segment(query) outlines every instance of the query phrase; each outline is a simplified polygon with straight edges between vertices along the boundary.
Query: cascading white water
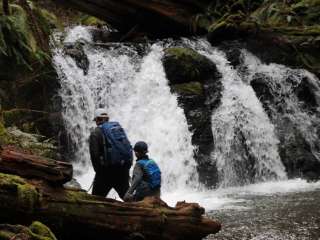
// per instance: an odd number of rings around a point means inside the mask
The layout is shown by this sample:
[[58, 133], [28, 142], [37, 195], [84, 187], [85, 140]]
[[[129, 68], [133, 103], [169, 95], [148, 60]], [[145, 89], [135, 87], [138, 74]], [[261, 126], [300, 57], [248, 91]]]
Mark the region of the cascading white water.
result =
[[[133, 144], [136, 140], [146, 140], [150, 145], [150, 154], [160, 165], [165, 178], [162, 198], [171, 205], [180, 200], [198, 202], [207, 209], [227, 208], [238, 209], [243, 209], [241, 204], [246, 201], [235, 196], [269, 194], [281, 192], [292, 192], [318, 188], [319, 184], [310, 185], [302, 180], [296, 180], [256, 184], [237, 188], [221, 188], [215, 191], [187, 187], [186, 181], [192, 186], [197, 183], [191, 138], [183, 112], [177, 105], [176, 97], [170, 93], [161, 62], [162, 52], [162, 45], [153, 45], [144, 57], [139, 56], [133, 48], [122, 46], [115, 47], [108, 50], [96, 47], [89, 44], [84, 44], [85, 52], [90, 62], [88, 74], [84, 76], [84, 71], [78, 68], [73, 59], [64, 53], [60, 46], [54, 49], [54, 62], [61, 81], [61, 88], [60, 95], [62, 99], [64, 121], [76, 150], [75, 170], [75, 176], [80, 182], [83, 188], [88, 189], [93, 179], [94, 174], [90, 162], [88, 147], [88, 139], [90, 130], [96, 126], [92, 120], [94, 108], [103, 106], [107, 108], [113, 120], [118, 120], [126, 130]], [[279, 158], [277, 148], [278, 141], [274, 134], [274, 130], [250, 86], [228, 63], [223, 53], [214, 49], [204, 40], [197, 43], [188, 41], [189, 45], [215, 62], [223, 77], [224, 92], [221, 106], [214, 114], [212, 120], [216, 146], [216, 151], [213, 156], [218, 162], [220, 169], [229, 171], [227, 175], [223, 172], [225, 179], [230, 177], [231, 181], [226, 180], [225, 185], [232, 184], [238, 178], [233, 175], [233, 168], [228, 166], [233, 158], [239, 160], [243, 153], [257, 158], [256, 177], [266, 174], [266, 178], [276, 176], [280, 178], [285, 178], [282, 165], [278, 162]], [[81, 38], [87, 43], [92, 43], [92, 38], [88, 28], [79, 26], [70, 30], [63, 42], [74, 42]], [[232, 137], [242, 135], [242, 139]], [[248, 147], [244, 150], [240, 147], [244, 145]]]
[[[175, 190], [197, 182], [197, 177], [193, 155], [194, 148], [191, 143], [191, 134], [188, 130], [187, 123], [182, 109], [178, 107], [176, 96], [171, 94], [161, 61], [163, 48], [159, 45], [154, 45], [149, 48], [149, 53], [142, 58], [131, 48], [127, 47], [112, 48], [108, 50], [91, 46], [86, 46], [85, 51], [90, 63], [88, 74], [84, 75], [82, 70], [77, 67], [74, 60], [64, 54], [60, 48], [55, 49], [54, 60], [61, 82], [61, 89], [60, 94], [63, 106], [63, 117], [67, 128], [76, 146], [76, 170], [80, 171], [79, 181], [83, 187], [88, 188], [93, 178], [93, 174], [90, 163], [88, 144], [88, 139], [90, 132], [94, 126], [92, 119], [95, 108], [105, 106], [112, 120], [119, 121], [125, 129], [132, 144], [140, 140], [146, 141], [149, 145], [150, 156], [158, 162], [163, 173], [163, 191]], [[74, 31], [83, 32], [85, 28], [78, 28], [71, 31], [72, 36], [82, 36]], [[66, 39], [73, 42], [77, 39], [68, 35]]]
[[276, 64], [264, 64], [256, 57], [247, 51], [243, 51], [244, 65], [247, 70], [245, 76], [249, 84], [257, 74], [265, 80], [271, 90], [274, 97], [279, 103], [280, 101], [283, 109], [283, 114], [279, 115], [276, 110], [272, 113], [274, 118], [288, 118], [295, 126], [299, 131], [299, 132], [308, 143], [311, 149], [312, 154], [320, 161], [320, 145], [318, 129], [320, 125], [320, 121], [319, 117], [320, 111], [319, 107], [316, 111], [319, 115], [310, 113], [297, 97], [295, 93], [295, 88], [303, 81], [307, 81], [315, 96], [315, 100], [318, 106], [320, 105], [320, 82], [313, 74], [303, 69], [292, 69], [282, 65]]
[[222, 74], [222, 80], [223, 88], [221, 104], [214, 112], [212, 118], [212, 129], [214, 138], [215, 148], [212, 157], [216, 163], [219, 175], [220, 186], [232, 186], [243, 185], [255, 182], [260, 182], [268, 180], [285, 179], [286, 175], [284, 167], [280, 159], [278, 151], [278, 146], [279, 142], [275, 134], [275, 130], [251, 86], [242, 79], [238, 73], [229, 63], [224, 53], [216, 49], [212, 48], [208, 42], [201, 40], [196, 43], [187, 42], [200, 53], [206, 56], [215, 63], [218, 69]]

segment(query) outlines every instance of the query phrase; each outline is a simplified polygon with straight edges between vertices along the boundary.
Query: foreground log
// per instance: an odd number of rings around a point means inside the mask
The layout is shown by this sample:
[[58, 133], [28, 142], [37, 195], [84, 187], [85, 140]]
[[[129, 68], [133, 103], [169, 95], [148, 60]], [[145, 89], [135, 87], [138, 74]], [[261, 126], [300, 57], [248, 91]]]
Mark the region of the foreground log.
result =
[[5, 148], [0, 155], [0, 172], [10, 173], [24, 177], [29, 178], [34, 178], [43, 179], [51, 183], [60, 185], [69, 181], [72, 179], [72, 174], [73, 170], [71, 164], [67, 163], [44, 158], [8, 148]]
[[58, 239], [127, 239], [131, 236], [135, 235], [139, 239], [151, 239], [155, 240], [160, 239], [170, 240], [177, 239], [201, 239], [209, 234], [217, 233], [221, 227], [220, 223], [209, 219], [203, 216], [205, 210], [197, 204], [178, 203], [175, 208], [168, 207], [165, 203], [158, 199], [148, 198], [144, 201], [135, 203], [123, 203], [115, 200], [98, 197], [90, 195], [85, 192], [71, 189], [55, 188], [47, 184], [41, 180], [27, 180], [17, 176], [0, 173], [0, 222], [15, 224], [23, 224], [27, 225], [34, 220], [38, 220], [46, 224], [56, 235]]
[[0, 224], [0, 239], [3, 240], [57, 240], [55, 236], [51, 231], [51, 230], [41, 223], [36, 221], [32, 223], [29, 227], [21, 226], [23, 225], [18, 225]]

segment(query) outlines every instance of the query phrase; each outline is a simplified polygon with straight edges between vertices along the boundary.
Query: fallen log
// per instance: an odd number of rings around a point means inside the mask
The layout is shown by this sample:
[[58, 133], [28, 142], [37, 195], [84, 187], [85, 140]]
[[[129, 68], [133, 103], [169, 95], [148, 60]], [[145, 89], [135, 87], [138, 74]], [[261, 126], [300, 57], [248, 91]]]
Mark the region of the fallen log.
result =
[[3, 240], [43, 240], [57, 240], [55, 236], [51, 231], [51, 230], [41, 223], [39, 222], [33, 222], [29, 227], [21, 226], [23, 225], [18, 225], [0, 224], [0, 239]]
[[104, 20], [122, 32], [127, 32], [134, 27], [138, 26], [140, 31], [144, 32], [159, 34], [160, 32], [164, 34], [189, 35], [193, 33], [192, 26], [197, 14], [204, 12], [210, 1], [206, 0], [199, 0], [195, 1], [187, 0], [167, 0], [163, 1], [153, 0], [124, 0], [122, 1], [110, 0], [52, 0], [63, 5], [74, 8], [100, 18]]
[[201, 239], [209, 234], [213, 234], [219, 231], [221, 227], [219, 222], [203, 217], [204, 211], [198, 204], [178, 203], [175, 208], [167, 206], [164, 202], [159, 199], [153, 198], [146, 198], [144, 201], [135, 203], [124, 203], [111, 199], [107, 199], [87, 194], [86, 192], [72, 189], [65, 189], [61, 187], [54, 187], [41, 180], [28, 180], [17, 176], [0, 173], [0, 223], [20, 224], [27, 225], [36, 220], [40, 221], [47, 225], [56, 235], [58, 239], [126, 239], [133, 236], [137, 239], [168, 240], [191, 239]]
[[43, 179], [51, 183], [60, 185], [67, 182], [71, 180], [73, 171], [72, 164], [68, 163], [45, 158], [15, 150], [16, 149], [5, 148], [0, 155], [0, 172], [15, 174], [23, 177], [30, 178]]

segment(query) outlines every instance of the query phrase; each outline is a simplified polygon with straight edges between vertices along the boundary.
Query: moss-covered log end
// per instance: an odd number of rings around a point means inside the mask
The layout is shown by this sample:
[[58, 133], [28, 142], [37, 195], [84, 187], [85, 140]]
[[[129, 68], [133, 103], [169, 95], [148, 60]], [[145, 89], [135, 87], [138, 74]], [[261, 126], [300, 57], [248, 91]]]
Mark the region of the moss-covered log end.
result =
[[6, 205], [11, 207], [15, 206], [21, 211], [33, 212], [36, 207], [39, 203], [41, 197], [35, 186], [29, 183], [21, 177], [13, 175], [0, 173], [0, 189], [6, 192], [7, 196], [14, 195], [16, 200], [14, 201], [1, 202], [0, 205]]

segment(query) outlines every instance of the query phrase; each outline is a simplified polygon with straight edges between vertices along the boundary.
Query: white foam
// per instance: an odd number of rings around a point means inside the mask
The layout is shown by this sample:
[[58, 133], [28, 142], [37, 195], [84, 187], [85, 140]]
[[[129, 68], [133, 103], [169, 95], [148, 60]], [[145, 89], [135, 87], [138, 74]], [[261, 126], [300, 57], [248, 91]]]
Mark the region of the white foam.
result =
[[170, 193], [165, 193], [161, 196], [169, 205], [174, 206], [177, 201], [196, 202], [203, 206], [207, 211], [227, 209], [244, 210], [248, 208], [247, 203], [248, 200], [244, 199], [244, 197], [249, 196], [267, 196], [277, 194], [283, 194], [305, 192], [311, 191], [320, 190], [320, 181], [316, 182], [308, 182], [302, 179], [291, 179], [293, 180], [274, 181], [254, 184], [238, 187], [220, 188], [215, 190], [195, 191], [178, 191]]

